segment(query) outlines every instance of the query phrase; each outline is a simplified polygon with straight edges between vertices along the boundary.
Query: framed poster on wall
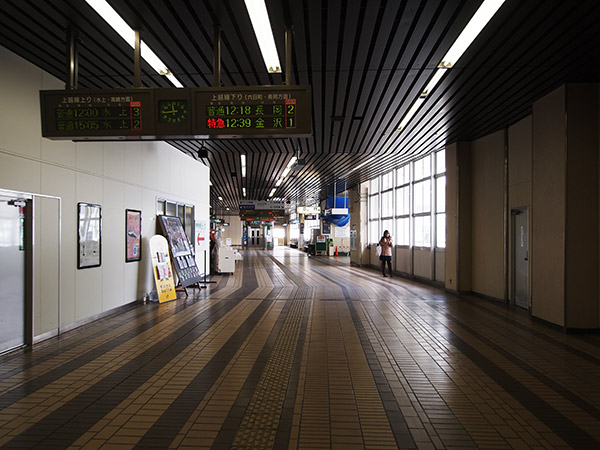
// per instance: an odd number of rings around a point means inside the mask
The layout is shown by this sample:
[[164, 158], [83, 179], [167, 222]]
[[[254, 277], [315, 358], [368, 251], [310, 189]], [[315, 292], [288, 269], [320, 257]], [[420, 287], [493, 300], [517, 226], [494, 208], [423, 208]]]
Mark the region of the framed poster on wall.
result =
[[126, 254], [126, 262], [133, 262], [141, 260], [142, 247], [141, 246], [141, 211], [138, 210], [126, 209], [125, 216], [125, 224]]
[[78, 203], [78, 253], [77, 268], [80, 269], [97, 267], [101, 266], [101, 206], [99, 205], [84, 203]]

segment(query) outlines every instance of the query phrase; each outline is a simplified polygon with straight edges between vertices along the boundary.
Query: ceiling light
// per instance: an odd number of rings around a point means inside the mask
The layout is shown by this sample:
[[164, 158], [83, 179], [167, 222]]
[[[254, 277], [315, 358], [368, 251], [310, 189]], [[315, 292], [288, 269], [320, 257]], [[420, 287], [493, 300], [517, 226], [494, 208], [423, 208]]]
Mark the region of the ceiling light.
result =
[[484, 1], [442, 60], [439, 67], [449, 68], [453, 67], [459, 59], [502, 5], [505, 0], [484, 0]]
[[241, 167], [242, 177], [246, 177], [246, 155], [240, 155], [241, 161]]
[[[135, 32], [105, 0], [85, 0], [132, 48], [135, 48]], [[154, 52], [150, 48], [145, 42], [140, 41], [140, 47], [141, 57], [159, 74], [165, 76], [177, 87], [183, 87], [183, 86]]]
[[282, 178], [284, 178], [288, 175], [291, 170], [291, 168], [290, 167], [286, 167], [283, 172], [282, 174]]
[[402, 131], [410, 120], [415, 114], [425, 99], [421, 97], [420, 97], [418, 98], [417, 98], [400, 123], [399, 127], [398, 127], [397, 131]]
[[244, 186], [242, 189], [243, 193], [243, 196], [246, 197], [246, 189]]
[[276, 191], [276, 188], [273, 188], [270, 193], [269, 196], [270, 197], [272, 197]]
[[245, 0], [245, 2], [262, 55], [269, 73], [281, 73], [281, 66], [279, 60], [272, 30], [266, 7], [264, 0]]
[[425, 88], [421, 94], [420, 98], [425, 98], [429, 95], [445, 73], [447, 69], [443, 68], [438, 68], [434, 74], [434, 75]]
[[275, 186], [278, 187], [282, 184], [282, 178], [281, 178], [277, 180]]
[[218, 196], [218, 200], [222, 201], [224, 199], [220, 196]]

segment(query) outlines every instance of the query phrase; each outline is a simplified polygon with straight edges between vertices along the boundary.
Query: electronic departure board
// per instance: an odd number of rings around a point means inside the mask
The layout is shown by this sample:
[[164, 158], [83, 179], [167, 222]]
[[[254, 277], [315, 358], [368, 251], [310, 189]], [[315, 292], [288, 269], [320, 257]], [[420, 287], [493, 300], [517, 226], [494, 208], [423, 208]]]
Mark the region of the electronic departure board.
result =
[[270, 137], [278, 135], [291, 136], [311, 135], [311, 100], [309, 86], [269, 86], [267, 87], [237, 87], [214, 89], [195, 89], [193, 93], [196, 110], [196, 122], [194, 128], [197, 134], [218, 137], [230, 137], [239, 135], [261, 137]]
[[43, 137], [54, 139], [93, 140], [142, 139], [154, 140], [170, 139], [242, 138], [299, 137], [311, 135], [311, 91], [309, 86], [260, 86], [262, 87], [181, 88], [41, 91], [40, 96]]
[[99, 139], [116, 136], [125, 137], [141, 137], [149, 130], [154, 131], [154, 108], [153, 93], [152, 89], [139, 89], [123, 90], [114, 90], [41, 91], [42, 135], [49, 138], [95, 138]]

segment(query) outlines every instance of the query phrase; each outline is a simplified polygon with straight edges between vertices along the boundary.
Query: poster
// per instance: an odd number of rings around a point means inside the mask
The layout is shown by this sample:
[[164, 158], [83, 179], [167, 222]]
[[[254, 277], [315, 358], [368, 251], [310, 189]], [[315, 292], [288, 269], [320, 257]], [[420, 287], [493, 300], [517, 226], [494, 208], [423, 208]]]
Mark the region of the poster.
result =
[[101, 206], [99, 205], [84, 203], [78, 203], [78, 269], [97, 267], [101, 266]]
[[175, 283], [169, 253], [168, 243], [165, 237], [158, 235], [154, 235], [149, 240], [154, 278], [160, 304], [161, 303], [176, 299]]
[[126, 209], [126, 262], [141, 261], [141, 211]]
[[171, 245], [171, 251], [174, 258], [192, 253], [187, 239], [179, 218], [177, 217], [163, 216], [159, 216], [165, 233]]

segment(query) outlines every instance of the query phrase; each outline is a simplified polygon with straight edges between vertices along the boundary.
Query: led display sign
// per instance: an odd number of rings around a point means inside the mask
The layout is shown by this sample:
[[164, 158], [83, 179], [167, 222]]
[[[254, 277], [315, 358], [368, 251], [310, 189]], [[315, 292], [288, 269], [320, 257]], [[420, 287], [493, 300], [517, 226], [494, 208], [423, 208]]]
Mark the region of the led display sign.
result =
[[116, 136], [142, 136], [148, 130], [154, 131], [153, 96], [152, 90], [147, 89], [121, 90], [49, 91], [41, 91], [42, 126], [42, 136], [51, 138], [90, 137], [100, 138]]
[[264, 87], [237, 87], [214, 89], [195, 89], [193, 93], [197, 113], [194, 131], [199, 135], [206, 135], [216, 137], [238, 137], [306, 136], [311, 134], [311, 95], [309, 86], [266, 86]]
[[258, 87], [204, 88], [171, 88], [90, 90], [40, 91], [40, 98], [43, 136], [50, 139], [95, 140], [139, 139], [155, 140], [173, 138], [184, 139], [232, 138], [302, 137], [311, 135], [311, 92], [309, 86], [264, 86]]

